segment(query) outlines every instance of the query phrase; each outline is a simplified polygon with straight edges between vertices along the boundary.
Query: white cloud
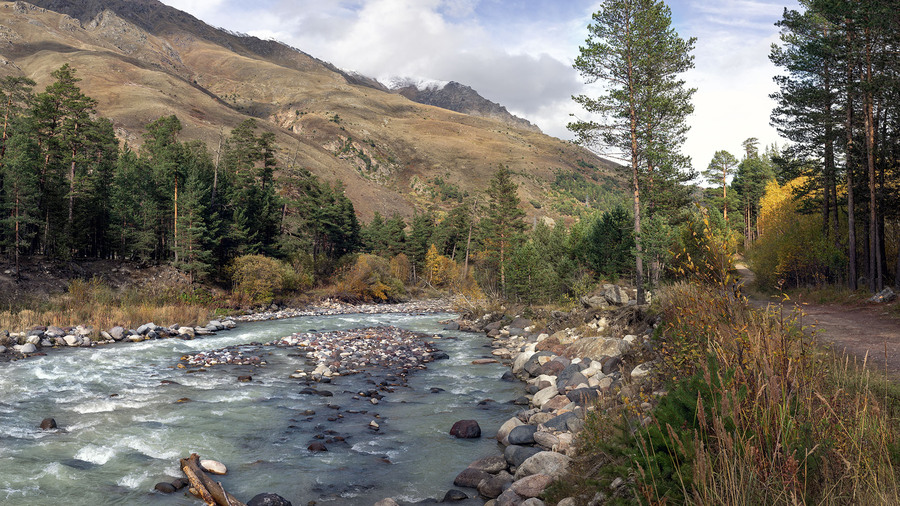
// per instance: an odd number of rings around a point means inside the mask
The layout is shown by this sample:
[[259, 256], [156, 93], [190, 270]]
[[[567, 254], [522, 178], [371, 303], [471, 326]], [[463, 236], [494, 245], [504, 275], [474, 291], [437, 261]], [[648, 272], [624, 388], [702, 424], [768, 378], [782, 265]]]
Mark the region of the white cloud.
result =
[[[187, 11], [213, 25], [266, 38], [278, 39], [339, 67], [384, 80], [397, 76], [421, 79], [461, 82], [538, 125], [546, 133], [564, 138], [572, 138], [565, 126], [579, 109], [570, 97], [587, 89], [571, 64], [584, 42], [591, 14], [601, 6], [599, 0], [568, 0], [562, 3], [550, 0], [380, 0], [259, 0], [252, 2], [233, 0], [162, 0], [168, 4]], [[690, 86], [696, 86], [695, 113], [688, 121], [693, 127], [682, 150], [692, 157], [695, 168], [705, 167], [715, 151], [724, 148], [738, 155], [741, 142], [748, 137], [758, 137], [763, 145], [780, 140], [767, 120], [773, 105], [768, 96], [775, 89], [771, 79], [778, 70], [768, 62], [769, 45], [778, 39], [774, 22], [780, 18], [784, 0], [670, 0], [677, 31], [684, 37], [696, 36], [695, 67], [686, 77]], [[797, 0], [788, 0], [795, 8]]]

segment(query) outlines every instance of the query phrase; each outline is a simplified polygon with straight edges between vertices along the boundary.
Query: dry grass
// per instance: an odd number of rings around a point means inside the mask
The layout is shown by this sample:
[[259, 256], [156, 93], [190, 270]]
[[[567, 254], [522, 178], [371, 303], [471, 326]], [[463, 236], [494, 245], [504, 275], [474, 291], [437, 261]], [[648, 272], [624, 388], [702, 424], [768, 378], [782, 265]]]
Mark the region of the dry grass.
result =
[[[669, 422], [656, 418], [657, 429], [668, 436], [670, 445], [680, 448], [690, 465], [689, 472], [680, 477], [684, 502], [690, 504], [900, 504], [900, 489], [895, 464], [898, 458], [897, 421], [892, 415], [897, 400], [878, 393], [885, 390], [884, 383], [875, 388], [871, 373], [815, 346], [814, 338], [800, 325], [801, 315], [765, 314], [751, 309], [744, 298], [720, 291], [689, 285], [679, 285], [670, 290], [663, 305], [666, 324], [664, 351], [674, 356], [667, 363], [676, 374], [698, 376], [710, 390], [709, 396], [697, 396], [695, 429], [678, 433]], [[653, 480], [647, 480], [642, 488], [649, 502], [665, 500]], [[685, 351], [711, 357], [712, 364], [683, 357]], [[642, 446], [647, 453], [654, 451], [648, 444]], [[692, 336], [684, 333], [693, 328]]]
[[0, 312], [0, 328], [12, 331], [22, 331], [33, 327], [54, 325], [64, 327], [82, 324], [93, 326], [97, 331], [108, 329], [117, 325], [132, 328], [151, 321], [164, 326], [176, 323], [183, 325], [199, 325], [208, 322], [213, 312], [210, 299], [199, 292], [176, 292], [171, 290], [147, 288], [143, 289], [131, 288], [118, 292], [96, 279], [88, 281], [72, 280], [66, 293], [52, 296], [47, 300], [22, 304]]
[[[814, 335], [801, 326], [801, 314], [764, 313], [753, 309], [740, 294], [714, 288], [679, 283], [661, 294], [662, 325], [657, 330], [661, 377], [666, 379], [666, 394], [652, 412], [649, 425], [640, 423], [644, 415], [621, 396], [607, 396], [589, 417], [579, 440], [579, 454], [570, 477], [550, 490], [549, 499], [576, 496], [588, 502], [599, 490], [608, 497], [603, 504], [780, 505], [900, 504], [900, 483], [897, 472], [900, 461], [900, 387], [845, 357], [817, 346]], [[630, 485], [611, 491], [609, 484], [617, 477], [628, 478]]]

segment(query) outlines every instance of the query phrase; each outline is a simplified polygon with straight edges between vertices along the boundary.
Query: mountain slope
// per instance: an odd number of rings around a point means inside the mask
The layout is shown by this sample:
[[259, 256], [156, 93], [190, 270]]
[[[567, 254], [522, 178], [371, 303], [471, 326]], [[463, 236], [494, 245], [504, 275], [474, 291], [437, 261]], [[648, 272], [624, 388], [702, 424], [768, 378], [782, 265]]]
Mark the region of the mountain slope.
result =
[[[144, 125], [162, 115], [177, 114], [184, 125], [184, 137], [204, 140], [213, 152], [230, 129], [249, 117], [258, 118], [262, 127], [276, 133], [283, 170], [280, 174], [285, 192], [289, 194], [291, 167], [304, 167], [327, 180], [342, 181], [364, 220], [374, 213], [408, 215], [430, 205], [437, 180], [470, 193], [483, 190], [500, 163], [509, 166], [516, 175], [523, 201], [545, 202], [556, 171], [590, 173], [585, 167], [597, 167], [609, 174], [613, 165], [567, 142], [495, 121], [416, 103], [399, 95], [368, 86], [316, 58], [279, 43], [234, 34], [208, 26], [195, 18], [153, 0], [34, 0], [34, 4], [0, 1], [0, 74], [23, 74], [38, 81], [38, 91], [50, 83], [52, 71], [69, 62], [76, 70], [84, 92], [98, 100], [100, 113], [112, 119], [120, 139], [133, 145], [140, 144]], [[525, 206], [533, 217], [546, 214], [547, 207]]]

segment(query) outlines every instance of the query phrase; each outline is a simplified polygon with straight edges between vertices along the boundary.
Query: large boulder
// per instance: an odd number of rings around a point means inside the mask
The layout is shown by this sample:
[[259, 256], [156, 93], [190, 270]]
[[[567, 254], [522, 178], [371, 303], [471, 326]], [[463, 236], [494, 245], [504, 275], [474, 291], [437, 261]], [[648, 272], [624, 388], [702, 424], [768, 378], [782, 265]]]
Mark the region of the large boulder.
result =
[[25, 354], [29, 354], [34, 353], [38, 350], [35, 345], [31, 343], [29, 343], [22, 345], [15, 345], [13, 348], [20, 353]]
[[530, 445], [535, 443], [534, 435], [537, 430], [537, 427], [532, 425], [522, 425], [512, 429], [509, 434], [508, 440], [511, 445]]
[[533, 474], [516, 480], [511, 486], [511, 490], [520, 496], [527, 498], [537, 497], [553, 482], [554, 478], [548, 475], [542, 474]]
[[605, 285], [604, 296], [605, 298], [611, 305], [622, 306], [626, 305], [630, 299], [627, 290], [622, 287], [615, 285]]
[[564, 475], [568, 468], [571, 462], [571, 458], [563, 454], [550, 451], [540, 451], [522, 462], [517, 468], [514, 479], [519, 480], [527, 476], [542, 474], [554, 478], [558, 478]]
[[483, 481], [491, 478], [491, 475], [487, 472], [472, 468], [466, 468], [456, 476], [453, 482], [455, 486], [471, 488], [477, 488], [479, 484]]
[[604, 357], [615, 356], [620, 356], [629, 350], [629, 346], [625, 341], [615, 338], [593, 337], [585, 337], [575, 342], [567, 348], [566, 352], [567, 356], [589, 358], [593, 360], [600, 360]]
[[247, 506], [292, 506], [292, 503], [279, 495], [272, 493], [260, 493], [252, 498], [247, 502]]
[[113, 339], [117, 341], [124, 339], [127, 334], [127, 332], [125, 328], [121, 326], [116, 326], [108, 330], [108, 332]]
[[509, 446], [508, 436], [512, 429], [516, 427], [525, 424], [516, 417], [513, 417], [508, 420], [502, 424], [496, 435], [496, 439], [505, 446]]
[[481, 429], [476, 420], [460, 420], [453, 424], [449, 434], [458, 438], [477, 438], [481, 437]]
[[480, 470], [492, 474], [497, 473], [506, 469], [508, 464], [503, 456], [499, 455], [493, 455], [482, 458], [471, 463], [468, 467]]
[[888, 287], [876, 294], [868, 300], [869, 302], [880, 303], [884, 303], [893, 301], [896, 297], [895, 291]]
[[136, 329], [136, 333], [142, 335], [146, 335], [151, 331], [152, 331], [156, 328], [156, 324], [151, 322], [147, 323], [140, 326]]
[[601, 310], [609, 308], [609, 303], [604, 296], [598, 295], [586, 295], [581, 297], [580, 302], [588, 309], [599, 309]]
[[541, 390], [535, 394], [532, 400], [532, 404], [538, 408], [542, 407], [545, 403], [554, 397], [559, 394], [558, 388], [554, 385], [548, 387]]
[[541, 449], [528, 446], [510, 445], [504, 451], [504, 457], [510, 465], [517, 467], [521, 465], [528, 459], [538, 453], [542, 453]]
[[477, 487], [479, 494], [490, 499], [496, 498], [509, 488], [513, 481], [513, 476], [506, 472], [502, 472], [482, 482]]

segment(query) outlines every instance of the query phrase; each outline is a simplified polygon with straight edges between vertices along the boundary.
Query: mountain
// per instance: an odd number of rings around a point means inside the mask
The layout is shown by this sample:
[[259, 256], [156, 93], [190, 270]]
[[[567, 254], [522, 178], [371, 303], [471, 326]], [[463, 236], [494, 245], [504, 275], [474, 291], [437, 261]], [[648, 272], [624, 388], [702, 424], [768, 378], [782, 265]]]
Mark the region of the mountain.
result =
[[503, 106], [485, 98], [472, 88], [454, 81], [446, 83], [428, 83], [404, 82], [394, 83], [388, 88], [417, 103], [434, 106], [474, 116], [492, 119], [517, 128], [534, 132], [540, 133], [540, 129], [528, 121], [512, 114]]
[[[434, 205], [436, 195], [474, 194], [483, 190], [501, 163], [513, 171], [529, 216], [561, 216], [550, 203], [568, 199], [553, 190], [559, 173], [576, 174], [612, 182], [615, 165], [579, 147], [520, 125], [511, 125], [474, 106], [468, 114], [417, 103], [362, 76], [352, 75], [288, 45], [217, 29], [189, 15], [154, 0], [34, 0], [30, 3], [0, 1], [0, 75], [24, 75], [37, 81], [39, 91], [52, 81], [51, 73], [67, 62], [74, 68], [83, 92], [97, 100], [99, 112], [112, 120], [118, 137], [133, 146], [140, 145], [145, 125], [163, 115], [176, 114], [183, 124], [183, 138], [204, 140], [215, 154], [224, 134], [248, 118], [256, 118], [261, 127], [276, 134], [282, 170], [279, 175], [283, 194], [291, 194], [291, 169], [303, 166], [328, 181], [341, 181], [364, 221], [376, 212], [406, 216]], [[444, 103], [470, 103], [468, 88], [448, 84]], [[439, 208], [453, 203], [438, 201]]]

